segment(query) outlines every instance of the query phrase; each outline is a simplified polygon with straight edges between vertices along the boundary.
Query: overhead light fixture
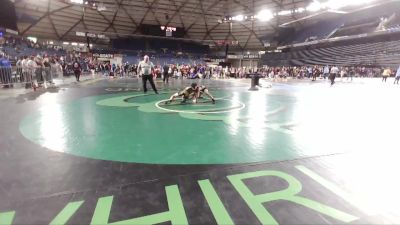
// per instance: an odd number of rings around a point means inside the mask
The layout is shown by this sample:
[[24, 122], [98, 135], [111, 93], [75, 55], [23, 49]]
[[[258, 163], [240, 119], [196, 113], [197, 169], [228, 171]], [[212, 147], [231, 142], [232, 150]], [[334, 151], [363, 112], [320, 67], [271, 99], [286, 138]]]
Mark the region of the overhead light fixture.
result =
[[274, 17], [272, 12], [270, 10], [264, 9], [265, 10], [261, 10], [256, 16], [257, 19], [263, 22], [269, 21]]
[[306, 10], [309, 11], [314, 12], [318, 11], [323, 8], [323, 6], [319, 1], [315, 0], [311, 3], [310, 4], [310, 5], [306, 7]]
[[[346, 13], [342, 11], [334, 11], [346, 7], [350, 6], [365, 5], [377, 0], [329, 0], [322, 2], [319, 0], [313, 0], [305, 9], [308, 11], [312, 12], [316, 12], [320, 10], [327, 10], [331, 12], [340, 13]], [[300, 12], [300, 8], [295, 10], [295, 13]]]
[[327, 7], [327, 8], [332, 9], [339, 9], [344, 7], [352, 3], [350, 2], [352, 1], [346, 0], [330, 0], [325, 3]]
[[71, 3], [80, 4], [84, 4], [84, 1], [82, 0], [70, 0]]
[[71, 45], [76, 46], [79, 44], [75, 42], [72, 42]]
[[69, 45], [69, 42], [63, 42], [63, 45]]
[[244, 16], [242, 15], [236, 15], [238, 16], [234, 16], [232, 19], [232, 20], [237, 21], [243, 21], [244, 20]]
[[97, 5], [97, 10], [100, 11], [106, 11], [107, 10], [106, 6], [102, 3], [99, 3], [98, 7]]
[[291, 10], [284, 10], [279, 12], [276, 14], [280, 16], [290, 15], [292, 12]]
[[295, 10], [295, 12], [300, 13], [304, 12], [306, 9], [302, 7], [298, 8]]

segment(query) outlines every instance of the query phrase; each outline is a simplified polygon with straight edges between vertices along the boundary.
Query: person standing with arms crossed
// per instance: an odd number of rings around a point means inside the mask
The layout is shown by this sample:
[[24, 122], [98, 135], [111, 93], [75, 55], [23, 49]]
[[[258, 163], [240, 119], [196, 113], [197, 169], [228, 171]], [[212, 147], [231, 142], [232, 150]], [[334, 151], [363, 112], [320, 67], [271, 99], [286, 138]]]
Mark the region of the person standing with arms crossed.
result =
[[138, 68], [138, 74], [142, 74], [143, 90], [146, 95], [147, 91], [147, 80], [149, 80], [151, 86], [155, 93], [158, 94], [158, 92], [155, 86], [152, 74], [153, 74], [154, 66], [154, 64], [153, 63], [149, 61], [149, 58], [147, 55], [144, 56], [144, 60], [139, 63]]

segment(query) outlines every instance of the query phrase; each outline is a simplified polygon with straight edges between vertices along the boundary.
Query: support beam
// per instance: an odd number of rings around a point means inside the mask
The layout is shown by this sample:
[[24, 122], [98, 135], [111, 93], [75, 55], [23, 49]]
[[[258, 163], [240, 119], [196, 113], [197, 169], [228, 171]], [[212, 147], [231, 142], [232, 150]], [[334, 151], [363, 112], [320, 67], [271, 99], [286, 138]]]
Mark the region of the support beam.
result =
[[146, 2], [148, 6], [148, 10], [147, 8], [146, 12], [140, 22], [139, 25], [138, 25], [133, 33], [133, 34], [137, 32], [137, 30], [138, 32], [141, 25], [142, 25], [145, 19], [150, 11], [152, 7], [158, 0], [155, 0], [155, 1], [150, 4], [149, 4]]
[[[116, 33], [117, 33], [117, 32], [113, 25], [114, 25], [115, 19], [117, 15], [121, 5], [121, 2], [124, 0], [119, 0], [119, 1], [117, 0], [116, 4], [117, 4], [116, 10], [111, 21], [109, 21], [109, 24], [107, 28], [105, 28], [104, 32], [106, 32], [111, 26]], [[104, 19], [106, 17], [102, 14], [100, 15], [103, 15]]]
[[[50, 15], [48, 15], [48, 19], [58, 39], [60, 39], [60, 37], [56, 28]], [[48, 0], [47, 9], [47, 13], [51, 12], [50, 11], [50, 8], [51, 0]]]
[[250, 28], [243, 24], [244, 23], [239, 22], [239, 24], [254, 35], [255, 38], [256, 36], [256, 39], [260, 42], [261, 46], [264, 46], [264, 44], [258, 36], [254, 31], [254, 30]]
[[81, 22], [82, 22], [82, 19], [79, 19], [76, 23], [65, 32], [60, 38], [60, 40], [64, 39], [67, 34], [71, 31]]
[[189, 0], [185, 0], [185, 2], [180, 5], [182, 6], [177, 7], [177, 5], [175, 1], [176, 0], [170, 0], [168, 1], [172, 2], [175, 7], [176, 11], [174, 13], [167, 22], [165, 26], [168, 26], [170, 23], [174, 18], [177, 14], [179, 15], [181, 23], [182, 23], [182, 28], [186, 27], [185, 26], [183, 22], [182, 17], [180, 13], [181, 9], [189, 2]]
[[[185, 28], [185, 36], [191, 28], [196, 24], [197, 20], [200, 16], [204, 16], [204, 14], [200, 15], [198, 15], [194, 18], [194, 22], [190, 25], [189, 26], [186, 30]], [[212, 4], [208, 7], [207, 8], [205, 11], [207, 11], [216, 6], [220, 3], [224, 1], [222, 0], [217, 0], [212, 3], [214, 4]]]
[[63, 10], [66, 9], [73, 7], [73, 5], [68, 5], [60, 8], [46, 13], [42, 16], [36, 21], [30, 25], [24, 30], [21, 33], [21, 35], [23, 35], [28, 31], [34, 26], [36, 25], [45, 18], [55, 13]]
[[148, 6], [151, 13], [153, 14], [154, 18], [158, 24], [159, 25], [161, 26], [162, 25], [160, 21], [158, 19], [156, 14], [153, 9], [154, 9], [153, 7], [156, 3], [157, 5], [158, 0], [154, 0], [151, 4], [146, 1], [148, 0], [144, 0], [144, 1]]

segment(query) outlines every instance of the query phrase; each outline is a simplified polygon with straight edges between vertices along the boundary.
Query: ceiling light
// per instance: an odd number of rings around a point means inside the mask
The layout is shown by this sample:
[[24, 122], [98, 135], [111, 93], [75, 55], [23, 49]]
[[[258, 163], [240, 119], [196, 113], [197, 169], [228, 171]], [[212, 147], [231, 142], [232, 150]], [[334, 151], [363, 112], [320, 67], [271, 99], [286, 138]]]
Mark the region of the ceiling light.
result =
[[233, 16], [233, 20], [238, 21], [243, 21], [244, 20], [244, 16], [242, 15], [238, 15], [234, 17]]
[[348, 5], [349, 5], [349, 1], [347, 0], [330, 0], [324, 4], [326, 5], [326, 6], [331, 9], [339, 9]]
[[318, 11], [322, 8], [322, 4], [318, 1], [314, 0], [309, 6], [307, 6], [306, 10], [309, 11], [314, 12]]
[[269, 21], [273, 18], [273, 14], [270, 10], [264, 9], [265, 10], [261, 10], [256, 16], [257, 19], [263, 22]]
[[306, 9], [302, 7], [299, 8], [295, 10], [295, 11], [299, 13], [301, 13], [305, 11]]
[[282, 16], [289, 15], [293, 12], [290, 10], [284, 10], [279, 12], [276, 14]]
[[85, 2], [82, 0], [70, 0], [71, 3], [82, 4]]
[[339, 0], [330, 0], [325, 3], [326, 7], [327, 7], [331, 9], [339, 9], [347, 6], [351, 6], [358, 5], [367, 4], [374, 1], [374, 0]]

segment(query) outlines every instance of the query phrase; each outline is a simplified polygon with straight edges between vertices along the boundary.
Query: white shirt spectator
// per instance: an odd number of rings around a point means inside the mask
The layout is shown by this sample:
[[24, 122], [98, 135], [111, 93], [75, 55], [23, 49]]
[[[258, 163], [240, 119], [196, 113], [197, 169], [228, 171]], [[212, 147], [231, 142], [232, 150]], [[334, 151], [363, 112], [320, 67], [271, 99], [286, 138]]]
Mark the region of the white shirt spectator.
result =
[[335, 66], [331, 68], [331, 73], [334, 74], [338, 74], [339, 72], [339, 71], [338, 67]]
[[20, 65], [22, 69], [22, 72], [27, 72], [28, 64], [27, 66], [28, 60], [29, 59], [24, 59], [21, 61], [21, 65]]
[[27, 68], [32, 71], [32, 70], [36, 69], [37, 65], [38, 66], [36, 62], [33, 60], [29, 59], [26, 65], [27, 65]]
[[330, 70], [329, 72], [329, 68], [330, 67], [326, 66], [324, 68], [324, 74], [329, 74]]

